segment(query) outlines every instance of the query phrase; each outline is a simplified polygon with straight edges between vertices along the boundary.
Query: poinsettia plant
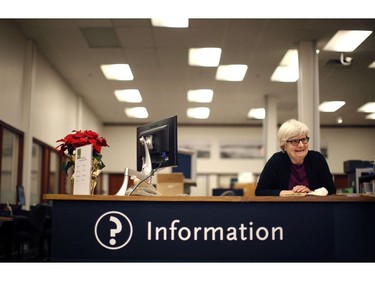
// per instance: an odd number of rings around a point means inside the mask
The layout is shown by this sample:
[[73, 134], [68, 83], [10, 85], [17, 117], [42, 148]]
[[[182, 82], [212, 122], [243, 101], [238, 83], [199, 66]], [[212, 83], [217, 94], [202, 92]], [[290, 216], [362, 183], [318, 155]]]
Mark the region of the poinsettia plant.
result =
[[96, 170], [100, 170], [105, 167], [105, 166], [102, 160], [101, 150], [103, 146], [108, 146], [106, 139], [102, 137], [97, 133], [93, 131], [89, 130], [74, 130], [63, 138], [56, 141], [57, 142], [63, 142], [55, 148], [59, 154], [68, 158], [67, 162], [63, 164], [64, 166], [63, 168], [67, 174], [70, 167], [74, 166], [75, 158], [75, 152], [76, 148], [80, 147], [85, 145], [92, 144], [93, 148], [93, 168]]

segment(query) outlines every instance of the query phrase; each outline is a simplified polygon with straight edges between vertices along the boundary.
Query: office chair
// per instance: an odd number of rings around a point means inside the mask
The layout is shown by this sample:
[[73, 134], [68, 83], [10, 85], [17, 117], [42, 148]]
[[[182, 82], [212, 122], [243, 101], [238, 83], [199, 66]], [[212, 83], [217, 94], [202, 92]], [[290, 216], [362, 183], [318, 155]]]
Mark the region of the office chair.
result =
[[243, 196], [244, 194], [244, 193], [243, 189], [239, 189], [225, 188], [214, 188], [212, 191], [212, 195], [215, 196]]
[[234, 196], [237, 194], [232, 190], [228, 190], [223, 192], [219, 195], [222, 196]]
[[32, 208], [28, 220], [24, 223], [20, 223], [15, 229], [15, 238], [17, 246], [18, 252], [18, 260], [26, 260], [26, 248], [30, 258], [40, 258], [42, 259], [46, 257], [46, 247], [49, 254], [50, 246], [50, 230], [48, 222], [48, 219], [50, 215], [50, 206], [43, 204], [38, 204]]

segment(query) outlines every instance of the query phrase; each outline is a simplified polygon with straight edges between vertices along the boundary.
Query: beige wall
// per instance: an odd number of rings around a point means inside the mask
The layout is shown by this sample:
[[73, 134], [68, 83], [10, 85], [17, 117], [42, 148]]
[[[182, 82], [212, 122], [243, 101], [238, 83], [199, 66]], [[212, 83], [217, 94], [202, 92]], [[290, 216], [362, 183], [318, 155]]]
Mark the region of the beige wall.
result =
[[[198, 173], [235, 173], [248, 171], [255, 173], [259, 173], [263, 167], [265, 159], [220, 159], [220, 142], [247, 143], [262, 142], [262, 127], [236, 127], [232, 128], [224, 127], [190, 127], [178, 126], [178, 140], [181, 144], [188, 143], [196, 144], [202, 142], [210, 144], [211, 157], [207, 159], [198, 159], [197, 167]], [[364, 160], [373, 161], [375, 158], [375, 145], [373, 144], [375, 137], [375, 130], [372, 128], [323, 128], [321, 131], [321, 141], [322, 147], [326, 147], [328, 152], [328, 156], [327, 160], [332, 173], [343, 174], [343, 162], [347, 160]], [[122, 172], [125, 167], [136, 168], [135, 139], [136, 127], [108, 126], [104, 128], [105, 135], [111, 147], [103, 149], [103, 159], [107, 166], [105, 172]]]
[[25, 38], [10, 24], [6, 21], [2, 20], [0, 22], [0, 70], [0, 95], [1, 99], [0, 106], [0, 119], [11, 124], [16, 128], [21, 129], [22, 107], [22, 95], [24, 59], [26, 43]]
[[[81, 99], [65, 82], [54, 70], [49, 64], [37, 51], [35, 45], [33, 53], [34, 57], [32, 66], [27, 67], [25, 62], [31, 60], [26, 54], [30, 44], [16, 28], [6, 20], [0, 20], [0, 62], [0, 93], [1, 97], [0, 108], [0, 119], [12, 126], [25, 132], [30, 130], [31, 137], [34, 137], [54, 147], [57, 139], [63, 137], [74, 129], [82, 128], [86, 128], [101, 132], [102, 126], [99, 120], [92, 111]], [[29, 86], [25, 81], [26, 77], [31, 77], [31, 82]], [[23, 122], [24, 119], [31, 122]]]

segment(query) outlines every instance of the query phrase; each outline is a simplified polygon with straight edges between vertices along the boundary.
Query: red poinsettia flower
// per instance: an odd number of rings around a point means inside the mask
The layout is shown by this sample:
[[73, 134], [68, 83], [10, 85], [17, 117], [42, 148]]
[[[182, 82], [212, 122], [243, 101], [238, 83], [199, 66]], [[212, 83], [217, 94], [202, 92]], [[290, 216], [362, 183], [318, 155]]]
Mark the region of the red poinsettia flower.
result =
[[71, 134], [66, 135], [64, 138], [57, 140], [57, 142], [63, 142], [55, 148], [58, 153], [63, 156], [68, 156], [69, 160], [65, 167], [66, 172], [70, 166], [74, 165], [74, 161], [72, 157], [76, 148], [89, 144], [92, 144], [93, 148], [93, 157], [97, 159], [99, 162], [100, 169], [104, 167], [104, 163], [101, 160], [101, 150], [103, 146], [108, 146], [106, 139], [102, 137], [97, 133], [93, 131], [89, 130], [73, 130]]
[[108, 146], [106, 139], [102, 137], [97, 133], [93, 131], [89, 130], [81, 131], [73, 130], [71, 134], [69, 134], [62, 139], [57, 140], [57, 142], [63, 142], [55, 149], [63, 156], [67, 150], [67, 154], [72, 155], [74, 151], [77, 147], [80, 147], [88, 144], [92, 144], [94, 152], [100, 154], [103, 146]]

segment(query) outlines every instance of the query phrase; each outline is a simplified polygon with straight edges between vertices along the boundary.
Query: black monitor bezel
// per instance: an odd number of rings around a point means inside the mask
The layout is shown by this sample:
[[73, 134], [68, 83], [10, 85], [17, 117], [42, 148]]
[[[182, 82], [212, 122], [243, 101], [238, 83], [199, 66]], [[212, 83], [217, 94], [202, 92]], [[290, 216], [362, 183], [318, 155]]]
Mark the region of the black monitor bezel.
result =
[[177, 154], [178, 150], [177, 135], [177, 115], [175, 115], [170, 117], [153, 122], [142, 125], [137, 127], [136, 140], [137, 153], [136, 157], [137, 171], [142, 171], [143, 159], [145, 156], [145, 150], [140, 140], [141, 137], [146, 135], [151, 132], [157, 136], [160, 134], [167, 134], [168, 143], [167, 146], [168, 151], [164, 151], [167, 153], [168, 159], [164, 161], [160, 161], [160, 157], [154, 154], [154, 149], [150, 149], [150, 154], [152, 166], [152, 169], [170, 167], [177, 166], [178, 159]]

